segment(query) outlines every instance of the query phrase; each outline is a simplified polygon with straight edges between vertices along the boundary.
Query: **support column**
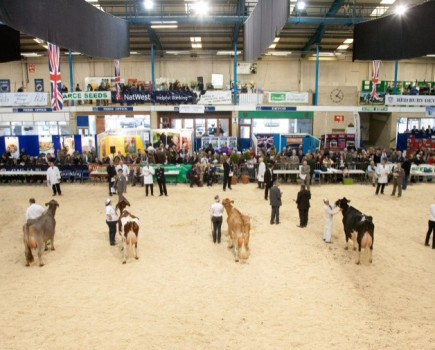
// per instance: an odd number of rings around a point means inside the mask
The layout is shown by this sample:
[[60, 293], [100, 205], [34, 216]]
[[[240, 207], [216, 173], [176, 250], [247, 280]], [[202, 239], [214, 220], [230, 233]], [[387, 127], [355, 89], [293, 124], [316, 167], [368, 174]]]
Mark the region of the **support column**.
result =
[[155, 68], [154, 49], [154, 45], [152, 42], [151, 47], [151, 71], [152, 87], [152, 91], [155, 91]]
[[318, 105], [318, 83], [319, 65], [319, 44], [316, 44], [316, 61], [315, 80], [315, 90], [314, 101], [314, 105]]
[[395, 70], [394, 87], [394, 95], [397, 95], [397, 85], [398, 71], [398, 67], [399, 63], [397, 59], [395, 62]]
[[[69, 50], [69, 63], [70, 81], [70, 92], [73, 92], [74, 90], [73, 72], [72, 54], [71, 50]], [[74, 106], [74, 100], [71, 100], [71, 106]]]
[[235, 42], [234, 45], [234, 85], [233, 83], [234, 91], [234, 105], [237, 105], [237, 58], [238, 60], [237, 53], [237, 42]]

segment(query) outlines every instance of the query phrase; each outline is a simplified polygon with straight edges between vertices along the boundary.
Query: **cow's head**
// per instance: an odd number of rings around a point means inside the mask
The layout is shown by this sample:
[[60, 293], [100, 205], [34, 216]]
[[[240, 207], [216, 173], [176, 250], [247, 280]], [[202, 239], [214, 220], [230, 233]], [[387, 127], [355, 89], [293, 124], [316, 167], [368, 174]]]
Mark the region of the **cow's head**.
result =
[[230, 200], [229, 198], [225, 198], [222, 202], [222, 204], [224, 207], [228, 205], [230, 205], [234, 203], [234, 200]]
[[339, 210], [344, 210], [348, 208], [348, 203], [350, 203], [350, 200], [346, 199], [346, 197], [341, 198], [343, 199], [339, 199], [335, 202], [335, 206], [339, 207], [341, 209]]
[[115, 210], [118, 210], [119, 209], [121, 214], [123, 213], [124, 209], [128, 206], [130, 206], [130, 204], [124, 197], [124, 199], [117, 203], [116, 208], [115, 206]]
[[53, 207], [59, 207], [59, 203], [58, 202], [54, 200], [51, 200], [47, 203], [45, 203], [46, 206]]

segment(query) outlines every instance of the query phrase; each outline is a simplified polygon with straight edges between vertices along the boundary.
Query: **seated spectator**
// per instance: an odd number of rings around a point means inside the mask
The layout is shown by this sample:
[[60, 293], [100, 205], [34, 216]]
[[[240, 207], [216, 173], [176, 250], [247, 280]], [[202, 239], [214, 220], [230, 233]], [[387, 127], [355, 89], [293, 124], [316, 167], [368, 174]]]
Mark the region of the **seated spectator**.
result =
[[193, 170], [191, 183], [190, 187], [193, 187], [193, 184], [197, 184], [198, 187], [202, 187], [203, 183], [203, 171], [199, 162], [197, 162], [192, 168]]
[[418, 130], [416, 125], [414, 125], [411, 131], [412, 134], [416, 134], [420, 131]]
[[210, 187], [212, 186], [213, 182], [215, 182], [215, 175], [214, 166], [213, 168], [209, 162], [204, 172], [204, 182], [207, 183], [207, 186]]
[[325, 156], [325, 158], [323, 160], [323, 166], [327, 168], [331, 168], [333, 165], [333, 161], [328, 157], [330, 156]]

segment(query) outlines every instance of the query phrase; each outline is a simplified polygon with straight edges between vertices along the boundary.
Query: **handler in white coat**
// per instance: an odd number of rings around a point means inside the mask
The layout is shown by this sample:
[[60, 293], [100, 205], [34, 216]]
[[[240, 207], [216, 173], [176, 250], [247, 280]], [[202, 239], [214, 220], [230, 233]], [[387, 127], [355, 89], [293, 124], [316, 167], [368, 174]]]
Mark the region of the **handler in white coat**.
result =
[[151, 196], [153, 196], [153, 176], [155, 172], [154, 168], [150, 167], [149, 163], [147, 161], [146, 164], [144, 168], [142, 168], [142, 175], [144, 176], [144, 180], [146, 196], [148, 196], [148, 189], [150, 186], [151, 192]]
[[264, 175], [266, 170], [266, 166], [264, 162], [262, 157], [260, 157], [259, 160], [259, 165], [257, 178], [258, 182], [258, 188], [264, 189]]
[[331, 238], [333, 222], [333, 215], [337, 214], [338, 212], [339, 211], [334, 211], [332, 207], [329, 203], [329, 202], [328, 198], [324, 197], [323, 200], [324, 204], [325, 218], [325, 224], [323, 236], [323, 240], [327, 243], [331, 243]]
[[53, 195], [54, 197], [57, 194], [61, 195], [60, 183], [61, 177], [58, 167], [54, 165], [53, 161], [49, 162], [49, 167], [47, 170], [47, 185], [52, 187]]
[[380, 188], [381, 190], [381, 194], [384, 194], [384, 189], [386, 185], [388, 182], [388, 176], [390, 172], [389, 166], [386, 164], [386, 160], [387, 159], [383, 158], [381, 164], [377, 166], [376, 171], [378, 179], [378, 183], [376, 189], [376, 195], [380, 194], [379, 193]]

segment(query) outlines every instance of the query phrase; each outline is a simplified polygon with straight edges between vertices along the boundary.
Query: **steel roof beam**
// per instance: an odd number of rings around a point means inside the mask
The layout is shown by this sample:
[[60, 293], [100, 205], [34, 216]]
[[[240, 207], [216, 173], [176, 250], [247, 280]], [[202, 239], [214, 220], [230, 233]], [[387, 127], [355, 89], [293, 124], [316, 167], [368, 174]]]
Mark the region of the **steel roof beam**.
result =
[[152, 44], [153, 44], [156, 50], [163, 50], [162, 44], [161, 43], [157, 35], [153, 29], [151, 28], [150, 24], [147, 24], [146, 27], [149, 39], [151, 43]]

